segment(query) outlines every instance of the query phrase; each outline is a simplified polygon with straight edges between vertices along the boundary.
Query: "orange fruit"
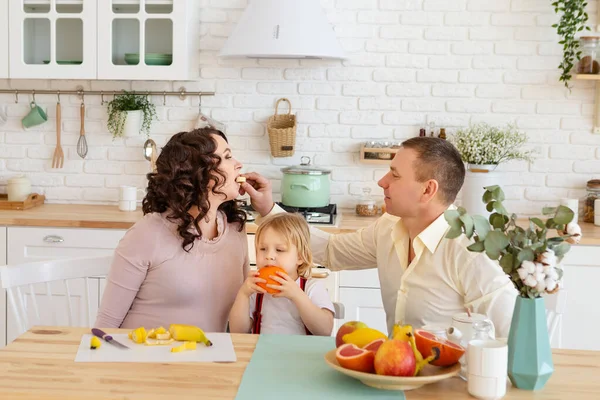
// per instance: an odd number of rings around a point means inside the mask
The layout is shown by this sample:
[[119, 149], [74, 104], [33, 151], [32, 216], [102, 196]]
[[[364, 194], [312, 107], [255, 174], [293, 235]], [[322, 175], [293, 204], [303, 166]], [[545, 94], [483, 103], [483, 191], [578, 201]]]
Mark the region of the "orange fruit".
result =
[[337, 348], [336, 353], [336, 358], [339, 364], [344, 368], [362, 372], [370, 373], [374, 373], [374, 364], [375, 352], [366, 349], [362, 349], [353, 344], [345, 344]]
[[285, 273], [285, 270], [281, 267], [269, 265], [261, 268], [258, 271], [260, 279], [261, 278], [267, 281], [264, 284], [263, 282], [257, 283], [257, 287], [258, 286], [266, 290], [270, 294], [279, 293], [280, 291], [276, 289], [270, 288], [265, 285], [269, 284], [276, 285], [280, 285], [280, 283], [270, 278], [271, 275], [278, 276], [276, 273], [277, 271]]
[[376, 353], [379, 348], [387, 339], [388, 338], [379, 338], [381, 339], [376, 339], [371, 342], [363, 347], [363, 349], [371, 351], [375, 353]]
[[441, 337], [439, 337], [427, 331], [421, 330], [415, 330], [414, 335], [417, 348], [424, 357], [432, 354], [432, 348], [437, 347], [440, 351], [440, 355], [438, 359], [430, 363], [433, 365], [443, 367], [452, 365], [458, 362], [461, 357], [465, 352], [465, 349], [461, 346]]

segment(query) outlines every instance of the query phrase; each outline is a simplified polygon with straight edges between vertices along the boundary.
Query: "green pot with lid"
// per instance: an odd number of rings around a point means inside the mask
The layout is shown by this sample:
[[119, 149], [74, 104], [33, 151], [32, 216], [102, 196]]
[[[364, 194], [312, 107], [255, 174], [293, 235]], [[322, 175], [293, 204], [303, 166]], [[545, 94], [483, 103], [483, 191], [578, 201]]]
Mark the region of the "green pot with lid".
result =
[[330, 170], [311, 165], [311, 159], [305, 156], [301, 158], [301, 164], [299, 165], [282, 168], [283, 178], [281, 187], [282, 199], [282, 203], [287, 206], [294, 207], [302, 207], [309, 208], [324, 207], [330, 205]]

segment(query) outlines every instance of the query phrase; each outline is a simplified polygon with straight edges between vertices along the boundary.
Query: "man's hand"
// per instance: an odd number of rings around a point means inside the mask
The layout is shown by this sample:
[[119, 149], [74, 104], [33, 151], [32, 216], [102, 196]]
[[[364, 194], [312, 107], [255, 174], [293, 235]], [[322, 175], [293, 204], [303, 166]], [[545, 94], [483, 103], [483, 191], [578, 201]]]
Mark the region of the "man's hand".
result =
[[246, 182], [240, 184], [240, 195], [248, 194], [251, 199], [251, 206], [263, 217], [271, 211], [274, 205], [271, 185], [270, 181], [258, 173], [251, 172], [247, 173], [241, 175], [246, 177]]

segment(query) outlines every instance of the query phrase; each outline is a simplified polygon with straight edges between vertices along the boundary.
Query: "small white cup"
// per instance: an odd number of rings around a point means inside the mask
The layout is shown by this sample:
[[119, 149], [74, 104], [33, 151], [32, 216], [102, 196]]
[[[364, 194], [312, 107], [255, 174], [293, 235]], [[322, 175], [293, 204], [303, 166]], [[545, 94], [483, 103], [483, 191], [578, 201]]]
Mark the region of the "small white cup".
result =
[[501, 377], [507, 375], [508, 351], [507, 343], [497, 340], [471, 340], [468, 347], [467, 356], [468, 374], [476, 375], [482, 377]]
[[493, 400], [500, 399], [505, 396], [507, 383], [506, 374], [501, 377], [482, 377], [469, 373], [467, 387], [469, 394], [476, 398], [484, 400]]
[[134, 200], [120, 200], [119, 203], [119, 210], [124, 211], [135, 211], [136, 209], [137, 202]]
[[137, 188], [134, 186], [128, 186], [124, 185], [120, 187], [119, 198], [120, 201], [126, 200], [129, 201], [136, 201], [137, 199]]

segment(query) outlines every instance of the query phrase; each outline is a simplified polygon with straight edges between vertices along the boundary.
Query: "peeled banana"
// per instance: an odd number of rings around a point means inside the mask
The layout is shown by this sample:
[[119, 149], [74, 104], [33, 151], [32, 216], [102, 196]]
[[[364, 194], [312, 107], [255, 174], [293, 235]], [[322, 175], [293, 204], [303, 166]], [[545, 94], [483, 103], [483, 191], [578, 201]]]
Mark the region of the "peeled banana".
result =
[[439, 358], [440, 354], [439, 348], [435, 347], [432, 350], [432, 354], [425, 359], [423, 357], [419, 350], [417, 349], [412, 326], [407, 324], [408, 325], [394, 325], [393, 330], [393, 339], [401, 340], [410, 344], [415, 356], [416, 362], [416, 366], [414, 376], [417, 376], [424, 367], [426, 365], [435, 360]]
[[171, 324], [169, 328], [169, 332], [171, 336], [174, 340], [181, 341], [187, 341], [200, 342], [204, 343], [207, 347], [212, 346], [212, 342], [207, 338], [203, 330], [195, 326], [178, 324]]

